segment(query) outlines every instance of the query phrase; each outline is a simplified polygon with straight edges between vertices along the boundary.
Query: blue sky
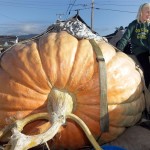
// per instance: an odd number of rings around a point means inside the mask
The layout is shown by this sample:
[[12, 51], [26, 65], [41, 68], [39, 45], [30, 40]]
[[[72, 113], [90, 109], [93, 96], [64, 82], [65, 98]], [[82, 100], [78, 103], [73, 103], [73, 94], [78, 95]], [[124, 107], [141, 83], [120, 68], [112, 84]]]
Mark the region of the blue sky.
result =
[[[75, 10], [79, 10], [79, 14], [88, 25], [91, 26], [91, 6], [92, 0], [0, 0], [0, 35], [11, 35], [34, 34], [39, 34], [46, 30], [48, 26], [54, 23], [58, 19], [64, 20], [71, 17], [75, 15], [77, 11]], [[124, 26], [124, 27], [128, 25], [131, 21], [135, 19], [138, 9], [140, 5], [146, 2], [150, 2], [150, 1], [138, 0], [93, 0], [94, 2], [93, 25], [93, 29], [101, 35], [104, 36], [113, 32], [114, 32], [116, 27]]]

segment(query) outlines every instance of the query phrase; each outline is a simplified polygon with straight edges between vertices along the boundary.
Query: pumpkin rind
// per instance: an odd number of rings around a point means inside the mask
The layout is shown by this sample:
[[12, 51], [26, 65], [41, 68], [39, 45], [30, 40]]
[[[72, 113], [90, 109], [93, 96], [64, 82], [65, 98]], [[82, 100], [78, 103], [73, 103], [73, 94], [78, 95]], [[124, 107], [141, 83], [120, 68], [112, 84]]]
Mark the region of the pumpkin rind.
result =
[[[108, 94], [108, 105], [110, 117], [110, 132], [101, 134], [99, 121], [100, 121], [99, 114], [100, 97], [99, 88], [99, 76], [98, 65], [95, 54], [89, 40], [85, 39], [79, 40], [64, 31], [57, 33], [50, 33], [43, 36], [37, 42], [33, 41], [22, 44], [18, 44], [3, 54], [1, 59], [0, 78], [0, 101], [1, 105], [0, 108], [1, 112], [0, 121], [1, 122], [0, 129], [11, 122], [11, 118], [20, 119], [34, 113], [47, 111], [47, 97], [53, 87], [54, 88], [67, 91], [75, 96], [75, 107], [73, 112], [85, 122], [96, 139], [101, 135], [100, 142], [103, 143], [113, 140], [123, 132], [125, 128], [135, 124], [140, 118], [145, 105], [142, 90], [141, 78], [139, 73], [135, 68], [135, 64], [132, 59], [122, 52], [116, 52], [114, 48], [104, 41], [97, 42], [101, 49], [106, 62]], [[67, 126], [62, 127], [60, 131], [51, 144], [58, 148], [70, 148], [75, 149], [83, 146], [89, 144], [89, 142], [86, 138], [83, 132], [77, 124], [68, 119], [67, 122]], [[30, 127], [28, 132], [32, 133], [31, 124]], [[40, 128], [43, 132], [44, 125]], [[34, 128], [36, 128], [34, 123]]]

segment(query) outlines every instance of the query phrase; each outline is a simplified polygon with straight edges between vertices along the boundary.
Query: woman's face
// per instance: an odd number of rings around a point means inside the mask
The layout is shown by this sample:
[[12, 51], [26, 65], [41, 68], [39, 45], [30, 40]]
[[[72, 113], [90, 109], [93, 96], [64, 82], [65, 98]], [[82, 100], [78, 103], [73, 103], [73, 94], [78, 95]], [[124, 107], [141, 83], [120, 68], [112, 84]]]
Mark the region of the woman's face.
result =
[[141, 22], [150, 21], [150, 7], [145, 7], [142, 9], [141, 16]]

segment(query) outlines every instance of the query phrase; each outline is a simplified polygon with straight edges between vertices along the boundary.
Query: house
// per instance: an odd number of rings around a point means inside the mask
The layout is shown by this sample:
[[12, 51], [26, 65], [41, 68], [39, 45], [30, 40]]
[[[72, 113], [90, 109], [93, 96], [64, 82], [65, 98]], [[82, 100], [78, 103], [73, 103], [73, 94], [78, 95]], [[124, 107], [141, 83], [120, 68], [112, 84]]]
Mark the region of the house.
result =
[[0, 36], [0, 51], [4, 50], [17, 43], [18, 43], [18, 37], [16, 36], [8, 36], [2, 35], [4, 36]]

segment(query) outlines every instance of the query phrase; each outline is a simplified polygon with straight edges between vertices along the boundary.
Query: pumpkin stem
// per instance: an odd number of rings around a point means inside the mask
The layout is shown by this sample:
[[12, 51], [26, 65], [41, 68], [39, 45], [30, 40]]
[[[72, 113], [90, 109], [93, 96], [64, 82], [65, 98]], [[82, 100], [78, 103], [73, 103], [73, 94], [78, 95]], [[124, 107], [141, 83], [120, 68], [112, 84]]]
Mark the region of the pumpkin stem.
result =
[[[25, 118], [21, 120], [17, 120], [14, 124], [9, 126], [1, 133], [0, 137], [1, 137], [6, 134], [9, 129], [9, 131], [11, 130], [12, 131], [12, 135], [10, 140], [8, 144], [6, 145], [5, 150], [26, 150], [44, 143], [48, 141], [54, 137], [58, 132], [61, 126], [66, 123], [66, 118], [68, 118], [72, 119], [79, 124], [85, 133], [91, 143], [95, 149], [96, 150], [102, 150], [94, 138], [90, 131], [86, 125], [80, 118], [75, 115], [71, 113], [73, 109], [73, 99], [71, 95], [67, 92], [61, 91], [54, 88], [51, 92], [48, 97], [48, 110], [49, 114], [45, 113], [41, 113], [32, 115]], [[51, 127], [45, 132], [41, 134], [32, 136], [26, 135], [22, 133], [21, 132], [24, 126], [29, 123], [35, 120], [42, 119], [44, 119], [50, 120], [51, 124]]]
[[[58, 117], [59, 116], [64, 115], [62, 116], [66, 117], [66, 115], [71, 113], [73, 110], [74, 100], [72, 95], [66, 91], [62, 91], [58, 89], [54, 88], [53, 88], [50, 93], [48, 97], [48, 110], [49, 114], [50, 114], [56, 113]], [[49, 118], [53, 123], [55, 119], [54, 115], [52, 116], [50, 115], [50, 118]]]
[[[18, 131], [18, 130], [22, 130], [22, 129], [27, 123], [39, 118], [40, 119], [42, 118], [40, 117], [47, 119], [47, 116], [49, 116], [45, 113], [38, 113], [40, 114], [32, 115], [22, 120], [22, 124], [21, 125], [21, 120], [18, 120], [16, 123], [16, 127], [14, 124], [12, 131], [13, 135], [12, 135], [11, 139], [7, 145], [6, 144], [5, 150], [11, 150], [9, 149], [18, 150], [18, 149], [22, 150], [31, 148], [44, 143], [53, 138], [57, 133], [59, 129], [62, 125], [64, 123], [64, 119], [62, 116], [58, 117], [59, 119], [53, 124], [52, 125], [50, 129], [46, 132], [38, 135], [32, 136], [27, 136]], [[73, 119], [73, 120], [78, 123], [85, 133], [91, 143], [95, 149], [96, 150], [102, 150], [94, 138], [90, 131], [86, 125], [80, 118], [73, 114], [69, 114], [68, 113], [67, 118]]]
[[[0, 132], [0, 138], [4, 138], [5, 140], [6, 136], [8, 139], [8, 134], [9, 134], [11, 130], [13, 134], [13, 136], [11, 138], [11, 139], [7, 145], [6, 144], [5, 150], [9, 150], [13, 148], [15, 144], [13, 144], [18, 142], [16, 141], [15, 143], [14, 138], [17, 140], [18, 139], [16, 139], [20, 132], [21, 132], [25, 125], [33, 121], [41, 119], [47, 119], [48, 121], [48, 114], [46, 113], [37, 113], [39, 114], [34, 114], [29, 116], [25, 118], [20, 120], [16, 120], [16, 122], [7, 126], [2, 130]], [[23, 140], [25, 139], [21, 139], [20, 141], [21, 143], [21, 140], [25, 141]]]
[[[54, 88], [51, 92], [48, 97], [48, 108], [49, 116], [45, 114], [39, 114], [32, 115], [22, 120], [19, 120], [16, 122], [17, 124], [13, 126], [12, 133], [13, 134], [7, 146], [6, 145], [6, 149], [19, 150], [29, 149], [36, 146], [46, 142], [54, 137], [57, 133], [62, 125], [65, 124], [66, 120], [66, 115], [70, 113], [72, 111], [73, 105], [72, 96], [67, 92], [61, 91]], [[51, 127], [45, 132], [41, 134], [32, 136], [26, 135], [20, 132], [24, 126], [25, 125], [30, 122], [41, 118], [41, 117], [47, 119], [49, 118], [51, 123]]]
[[15, 127], [16, 127], [18, 131], [22, 131], [25, 125], [26, 125], [31, 122], [36, 121], [34, 120], [44, 119], [48, 120], [48, 114], [46, 113], [37, 113], [39, 114], [34, 114], [29, 116], [25, 118], [20, 120], [16, 120], [14, 123], [7, 126], [0, 131], [0, 138], [4, 138], [4, 140], [7, 136], [7, 134], [9, 134], [11, 129]]
[[[91, 133], [89, 129], [83, 121], [77, 116], [71, 113], [73, 110], [73, 101], [74, 103], [72, 96], [67, 92], [62, 91], [55, 89], [53, 89], [50, 94], [49, 97], [48, 106], [49, 114], [54, 113], [52, 112], [57, 112], [57, 114], [63, 113], [66, 118], [68, 118], [72, 119], [79, 124], [85, 133], [91, 143], [95, 149], [96, 150], [102, 150]], [[52, 117], [49, 119], [53, 118], [54, 120], [54, 117]]]
[[80, 125], [80, 126], [83, 130], [89, 140], [95, 149], [96, 150], [102, 150], [102, 148], [100, 148], [99, 144], [98, 144], [90, 131], [86, 124], [77, 116], [73, 114], [69, 114], [68, 116], [67, 114], [67, 118], [69, 118], [73, 120]]
[[60, 127], [62, 126], [63, 122], [63, 118], [60, 117], [57, 121], [56, 123], [52, 124], [51, 128], [50, 128], [45, 132], [41, 134], [32, 136], [29, 136], [25, 135], [18, 131], [16, 127], [13, 128], [12, 131], [13, 134], [9, 142], [6, 146], [5, 150], [19, 150], [17, 149], [22, 150], [26, 150], [39, 145], [44, 143], [48, 141], [54, 137], [57, 133]]

